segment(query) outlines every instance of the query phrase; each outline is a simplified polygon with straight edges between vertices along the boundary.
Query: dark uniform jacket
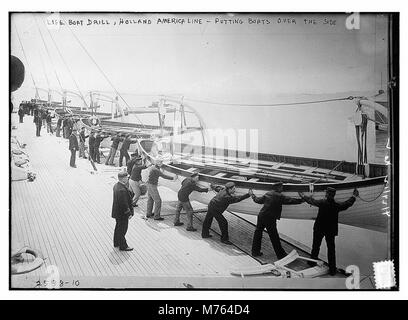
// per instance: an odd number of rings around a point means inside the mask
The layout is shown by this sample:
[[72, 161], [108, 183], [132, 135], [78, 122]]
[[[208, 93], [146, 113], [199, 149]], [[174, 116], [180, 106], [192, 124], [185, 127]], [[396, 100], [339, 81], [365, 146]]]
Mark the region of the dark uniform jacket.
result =
[[130, 192], [125, 185], [118, 181], [113, 188], [113, 196], [112, 215], [111, 213], [112, 218], [119, 219], [123, 218], [124, 219], [134, 214], [133, 213], [132, 198]]
[[51, 114], [47, 114], [46, 118], [46, 122], [49, 123], [53, 122], [52, 121], [52, 117]]
[[241, 196], [237, 196], [231, 195], [228, 193], [226, 189], [223, 189], [211, 200], [208, 206], [208, 210], [210, 211], [210, 210], [214, 212], [221, 213], [225, 211], [230, 204], [239, 202], [250, 197], [250, 196], [251, 195], [247, 194]]
[[36, 114], [38, 115], [34, 116], [34, 122], [36, 125], [37, 126], [41, 126], [42, 124], [42, 119], [40, 114]]
[[117, 149], [119, 144], [121, 140], [121, 138], [117, 137], [112, 137], [111, 140], [112, 141], [111, 148], [116, 149]]
[[95, 141], [96, 139], [92, 133], [89, 137], [89, 138], [88, 142], [89, 146], [90, 149], [94, 149], [95, 145]]
[[69, 150], [78, 150], [79, 148], [78, 144], [78, 140], [76, 136], [77, 135], [71, 134], [69, 138]]
[[146, 166], [142, 165], [134, 164], [136, 165], [133, 165], [130, 176], [130, 180], [131, 179], [134, 181], [140, 181], [142, 180], [141, 173], [142, 170], [146, 169]]
[[281, 217], [282, 205], [299, 204], [304, 201], [301, 199], [297, 199], [286, 196], [279, 192], [275, 191], [270, 191], [259, 197], [253, 196], [253, 201], [259, 204], [265, 204], [260, 211], [259, 216], [271, 219], [279, 220]]
[[136, 162], [136, 158], [131, 158], [127, 163], [127, 171], [128, 175], [131, 175], [132, 170], [134, 165]]
[[61, 127], [62, 122], [62, 118], [58, 118], [57, 122], [57, 126], [60, 126]]
[[344, 202], [338, 203], [332, 199], [326, 199], [316, 200], [311, 197], [304, 196], [306, 202], [319, 208], [318, 213], [314, 226], [314, 230], [323, 233], [327, 235], [336, 236], [338, 235], [338, 216], [339, 212], [347, 209], [353, 205], [356, 199], [353, 196]]
[[188, 177], [182, 181], [182, 185], [180, 190], [178, 192], [178, 200], [182, 202], [186, 202], [189, 201], [189, 196], [193, 191], [202, 192], [207, 192], [208, 190], [207, 188], [203, 188], [199, 187], [193, 179], [193, 178]]
[[88, 138], [88, 135], [85, 135], [85, 132], [81, 132], [80, 131], [79, 136], [81, 142], [85, 142], [85, 139]]
[[148, 179], [148, 183], [153, 185], [157, 185], [159, 177], [161, 177], [168, 180], [172, 180], [173, 179], [172, 177], [165, 174], [155, 165], [154, 167], [153, 165], [149, 173]]
[[133, 140], [128, 138], [125, 138], [125, 140], [123, 142], [120, 150], [125, 152], [129, 150], [130, 144], [137, 142], [137, 140]]
[[95, 139], [94, 142], [94, 146], [95, 148], [99, 148], [100, 144], [107, 136], [99, 135], [98, 135], [93, 139]]

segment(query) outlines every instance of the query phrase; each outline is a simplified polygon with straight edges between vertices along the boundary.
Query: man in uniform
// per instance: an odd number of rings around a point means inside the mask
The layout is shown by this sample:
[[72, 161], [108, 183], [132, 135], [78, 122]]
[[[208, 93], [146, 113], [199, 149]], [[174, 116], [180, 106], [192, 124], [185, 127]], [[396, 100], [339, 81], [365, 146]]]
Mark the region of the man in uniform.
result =
[[42, 119], [40, 110], [37, 109], [35, 114], [34, 117], [34, 122], [36, 126], [36, 136], [39, 137], [40, 135], [42, 124]]
[[47, 133], [49, 133], [53, 134], [52, 125], [52, 117], [50, 112], [47, 112], [46, 119], [47, 129]]
[[121, 167], [123, 162], [123, 158], [125, 158], [125, 163], [126, 165], [130, 158], [128, 151], [131, 143], [132, 144], [137, 142], [137, 140], [135, 139], [131, 139], [131, 135], [129, 133], [125, 138], [120, 149], [119, 163], [119, 167]]
[[[160, 217], [161, 209], [161, 205], [162, 201], [158, 189], [158, 181], [159, 177], [169, 180], [176, 180], [176, 175], [174, 178], [163, 173], [160, 169], [162, 166], [162, 160], [157, 158], [156, 164], [151, 167], [148, 178], [147, 185], [148, 196], [146, 216], [148, 218], [154, 216], [154, 220], [164, 220], [164, 218]], [[153, 209], [154, 204], [154, 214], [152, 213]]]
[[189, 200], [189, 196], [193, 191], [202, 192], [207, 192], [210, 190], [207, 188], [200, 188], [197, 184], [199, 177], [198, 173], [194, 173], [189, 177], [185, 178], [182, 182], [180, 190], [178, 192], [178, 202], [174, 222], [174, 226], [180, 226], [184, 224], [180, 220], [180, 215], [181, 209], [185, 210], [187, 214], [187, 226], [186, 231], [194, 231], [198, 230], [193, 227], [193, 209]]
[[93, 153], [93, 157], [94, 161], [100, 164], [100, 152], [99, 148], [101, 143], [108, 135], [104, 135], [103, 133], [98, 132], [96, 134], [93, 147], [94, 147]]
[[69, 138], [69, 150], [71, 151], [70, 166], [74, 168], [76, 168], [75, 159], [76, 161], [76, 152], [79, 148], [78, 144], [78, 140], [76, 135], [77, 133], [76, 129], [73, 129], [71, 134]]
[[86, 137], [87, 139], [89, 135], [86, 135], [85, 132], [85, 127], [81, 127], [79, 135], [79, 157], [82, 158], [86, 158], [85, 153], [86, 145], [85, 147], [85, 143]]
[[116, 153], [118, 147], [121, 140], [119, 134], [115, 134], [111, 139], [112, 142], [109, 154], [107, 158], [106, 159], [105, 165], [109, 165], [113, 166], [114, 164], [114, 160]]
[[282, 205], [293, 205], [302, 203], [305, 200], [288, 197], [282, 194], [283, 188], [283, 182], [279, 182], [274, 185], [276, 191], [269, 191], [260, 197], [257, 197], [250, 191], [253, 201], [259, 204], [264, 204], [258, 215], [256, 228], [254, 234], [252, 246], [252, 256], [262, 256], [261, 247], [263, 231], [266, 228], [273, 246], [275, 252], [278, 259], [281, 259], [286, 256], [286, 251], [282, 248], [277, 228], [277, 220], [281, 219]]
[[134, 248], [129, 247], [126, 241], [125, 237], [128, 227], [129, 220], [133, 217], [134, 213], [133, 208], [131, 204], [131, 197], [130, 192], [126, 186], [128, 178], [127, 177], [127, 173], [122, 171], [118, 173], [118, 181], [113, 188], [113, 195], [112, 216], [116, 221], [113, 240], [114, 244], [114, 247], [119, 247], [119, 250], [124, 251], [132, 251]]
[[22, 106], [20, 106], [18, 111], [19, 119], [19, 123], [23, 123], [23, 119], [25, 114], [24, 110]]
[[[134, 157], [134, 161], [129, 161], [129, 163], [133, 163], [133, 165], [130, 173], [129, 184], [130, 189], [133, 193], [134, 195], [132, 201], [132, 205], [135, 207], [139, 206], [137, 204], [141, 194], [141, 191], [140, 186], [142, 182], [142, 178], [141, 174], [142, 170], [147, 169], [146, 165], [142, 165], [142, 158], [140, 157]], [[135, 153], [131, 155], [138, 155]]]
[[359, 193], [356, 188], [353, 192], [353, 196], [344, 202], [336, 202], [334, 198], [337, 190], [329, 186], [326, 191], [326, 197], [320, 200], [316, 200], [312, 197], [304, 196], [302, 192], [298, 194], [308, 203], [319, 208], [316, 220], [315, 221], [313, 231], [313, 242], [311, 256], [312, 259], [318, 259], [318, 257], [322, 240], [325, 238], [327, 246], [327, 252], [330, 275], [335, 275], [337, 270], [336, 267], [335, 238], [338, 234], [338, 213], [347, 209], [353, 205]]
[[221, 232], [221, 242], [229, 245], [233, 243], [229, 241], [228, 228], [228, 222], [222, 214], [227, 208], [230, 204], [239, 202], [246, 199], [250, 197], [250, 194], [248, 193], [241, 196], [235, 196], [235, 184], [232, 182], [228, 182], [222, 190], [218, 192], [216, 196], [211, 200], [208, 206], [208, 210], [205, 218], [203, 223], [202, 232], [202, 238], [207, 238], [211, 237], [209, 230], [211, 226], [213, 218], [217, 219]]
[[60, 137], [60, 134], [62, 122], [62, 118], [63, 117], [59, 116], [57, 121], [56, 130], [56, 137]]

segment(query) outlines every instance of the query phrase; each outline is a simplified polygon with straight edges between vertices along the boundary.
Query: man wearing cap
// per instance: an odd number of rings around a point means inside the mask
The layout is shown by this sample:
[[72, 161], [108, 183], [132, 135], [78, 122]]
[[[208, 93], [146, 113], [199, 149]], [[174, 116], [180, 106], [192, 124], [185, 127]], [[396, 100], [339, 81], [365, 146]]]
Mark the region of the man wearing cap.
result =
[[[162, 201], [158, 189], [158, 181], [159, 177], [169, 180], [173, 180], [177, 179], [163, 173], [160, 169], [162, 166], [162, 159], [157, 159], [155, 165], [151, 167], [148, 178], [147, 184], [147, 188], [148, 196], [146, 217], [148, 218], [154, 216], [154, 220], [164, 220], [164, 218], [160, 217], [161, 209], [161, 205]], [[154, 214], [152, 212], [154, 204]]]
[[293, 205], [303, 203], [304, 199], [297, 199], [286, 196], [282, 194], [283, 188], [283, 182], [279, 182], [274, 185], [275, 190], [269, 191], [260, 197], [255, 196], [252, 191], [250, 191], [253, 202], [263, 205], [258, 215], [256, 228], [254, 234], [252, 246], [252, 256], [262, 256], [261, 247], [263, 231], [266, 228], [278, 260], [286, 256], [286, 251], [282, 248], [277, 228], [277, 220], [281, 219], [282, 205]]
[[93, 157], [94, 161], [100, 164], [100, 150], [99, 150], [101, 142], [106, 138], [109, 136], [102, 133], [98, 132], [95, 134], [95, 138], [93, 146], [94, 148], [93, 153]]
[[73, 129], [70, 136], [69, 137], [69, 150], [71, 151], [70, 166], [74, 168], [76, 168], [75, 159], [76, 161], [76, 151], [79, 149], [77, 135], [76, 137], [77, 132], [76, 129]]
[[[129, 186], [134, 195], [132, 201], [132, 205], [137, 208], [137, 203], [140, 197], [141, 193], [140, 186], [142, 182], [142, 178], [141, 174], [142, 170], [146, 169], [147, 167], [146, 166], [142, 164], [142, 158], [140, 157], [134, 157], [134, 160], [130, 175], [129, 182]], [[137, 153], [135, 153], [131, 155], [137, 155]]]
[[118, 133], [111, 138], [111, 140], [112, 142], [109, 154], [106, 160], [105, 165], [109, 165], [113, 166], [114, 164], [114, 160], [116, 153], [118, 147], [121, 140], [121, 139]]
[[131, 204], [131, 196], [129, 191], [126, 186], [128, 179], [127, 172], [118, 172], [118, 181], [113, 188], [113, 199], [112, 212], [111, 216], [116, 220], [113, 242], [114, 242], [114, 247], [119, 247], [119, 250], [124, 251], [130, 251], [134, 248], [129, 247], [126, 241], [125, 235], [128, 229], [128, 224], [129, 220], [133, 217], [134, 213], [133, 208]]
[[334, 200], [336, 189], [328, 187], [326, 191], [326, 197], [320, 200], [316, 200], [312, 197], [305, 196], [303, 193], [299, 193], [300, 197], [304, 199], [308, 203], [319, 208], [316, 220], [315, 221], [313, 229], [313, 242], [311, 256], [312, 259], [318, 259], [318, 257], [322, 240], [325, 238], [327, 246], [327, 252], [330, 275], [336, 275], [336, 269], [335, 238], [338, 234], [338, 213], [347, 209], [353, 205], [359, 193], [357, 189], [354, 190], [352, 196], [344, 202], [339, 203]]
[[93, 130], [91, 130], [88, 141], [89, 151], [89, 160], [95, 161], [95, 142], [96, 132]]
[[90, 136], [85, 134], [85, 127], [81, 127], [79, 135], [79, 157], [82, 158], [86, 158], [85, 153], [85, 148], [86, 150], [85, 144], [85, 140]]
[[[127, 167], [127, 172], [130, 177], [134, 164], [138, 161], [139, 155], [137, 149], [135, 152], [130, 155], [130, 159], [127, 163], [126, 165]], [[141, 160], [141, 157], [140, 158]]]
[[217, 219], [221, 232], [221, 242], [225, 244], [233, 244], [229, 241], [228, 228], [228, 222], [222, 214], [227, 208], [230, 204], [239, 202], [250, 197], [250, 194], [248, 193], [241, 196], [235, 196], [235, 185], [232, 181], [225, 184], [225, 188], [218, 192], [216, 196], [211, 200], [208, 206], [208, 210], [205, 218], [203, 223], [202, 232], [202, 238], [207, 238], [211, 237], [209, 230], [211, 226], [213, 218]]
[[193, 191], [202, 192], [207, 192], [210, 190], [207, 188], [202, 188], [197, 185], [198, 179], [199, 178], [198, 173], [194, 173], [189, 177], [185, 178], [182, 182], [180, 190], [178, 192], [178, 201], [174, 223], [174, 226], [180, 226], [184, 224], [180, 220], [180, 214], [182, 207], [186, 211], [187, 215], [187, 231], [194, 231], [198, 230], [193, 227], [193, 209], [189, 200], [189, 196]]
[[60, 137], [60, 134], [62, 122], [62, 118], [63, 117], [59, 116], [57, 121], [56, 130], [56, 137]]
[[122, 166], [123, 158], [125, 158], [125, 163], [126, 165], [130, 158], [128, 152], [130, 145], [137, 142], [137, 139], [131, 139], [131, 135], [129, 133], [125, 138], [120, 149], [119, 164], [120, 168]]

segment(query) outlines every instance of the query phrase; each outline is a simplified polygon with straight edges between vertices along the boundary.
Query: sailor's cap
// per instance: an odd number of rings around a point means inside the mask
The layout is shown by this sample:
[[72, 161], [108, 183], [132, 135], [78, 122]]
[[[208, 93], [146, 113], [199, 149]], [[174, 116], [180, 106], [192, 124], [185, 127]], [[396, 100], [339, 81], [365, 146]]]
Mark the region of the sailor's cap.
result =
[[118, 178], [128, 177], [127, 176], [127, 172], [123, 171], [122, 171], [118, 173]]
[[235, 183], [233, 182], [227, 182], [225, 185], [226, 188], [229, 189], [235, 186]]
[[336, 193], [336, 189], [331, 187], [328, 187], [326, 191], [330, 193]]

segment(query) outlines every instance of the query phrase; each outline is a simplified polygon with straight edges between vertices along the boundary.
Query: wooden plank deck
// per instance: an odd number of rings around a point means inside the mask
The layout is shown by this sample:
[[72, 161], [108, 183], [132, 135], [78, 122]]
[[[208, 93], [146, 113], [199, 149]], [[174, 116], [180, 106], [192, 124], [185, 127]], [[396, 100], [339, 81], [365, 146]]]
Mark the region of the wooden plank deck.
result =
[[[13, 248], [26, 245], [41, 251], [46, 259], [45, 265], [28, 274], [11, 276], [12, 288], [46, 287], [54, 275], [49, 267], [55, 265], [62, 288], [187, 288], [191, 287], [210, 288], [254, 288], [316, 287], [323, 288], [344, 287], [344, 281], [339, 282], [335, 279], [318, 282], [314, 279], [309, 279], [305, 282], [284, 282], [296, 279], [279, 279], [272, 277], [254, 277], [250, 280], [231, 276], [229, 270], [257, 265], [275, 260], [269, 239], [264, 234], [263, 245], [264, 258], [255, 259], [248, 255], [253, 233], [253, 226], [232, 214], [226, 213], [234, 246], [227, 246], [220, 243], [218, 237], [211, 239], [201, 239], [201, 223], [204, 213], [197, 213], [194, 222], [197, 232], [186, 232], [185, 226], [173, 227], [175, 196], [170, 190], [159, 187], [164, 201], [162, 212], [165, 221], [145, 220], [146, 197], [142, 198], [129, 225], [126, 241], [136, 249], [131, 252], [121, 252], [114, 248], [112, 243], [114, 220], [110, 217], [112, 201], [112, 187], [116, 182], [117, 168], [98, 165], [98, 173], [92, 173], [90, 163], [84, 159], [77, 159], [77, 169], [69, 167], [68, 140], [49, 135], [43, 128], [40, 137], [35, 137], [35, 127], [30, 116], [26, 116], [23, 124], [18, 124], [18, 129], [10, 132], [27, 145], [26, 150], [37, 178], [32, 182], [15, 180], [11, 184], [11, 239]], [[289, 252], [294, 248], [285, 242], [285, 249]], [[218, 226], [214, 222], [212, 231], [217, 232]]]

